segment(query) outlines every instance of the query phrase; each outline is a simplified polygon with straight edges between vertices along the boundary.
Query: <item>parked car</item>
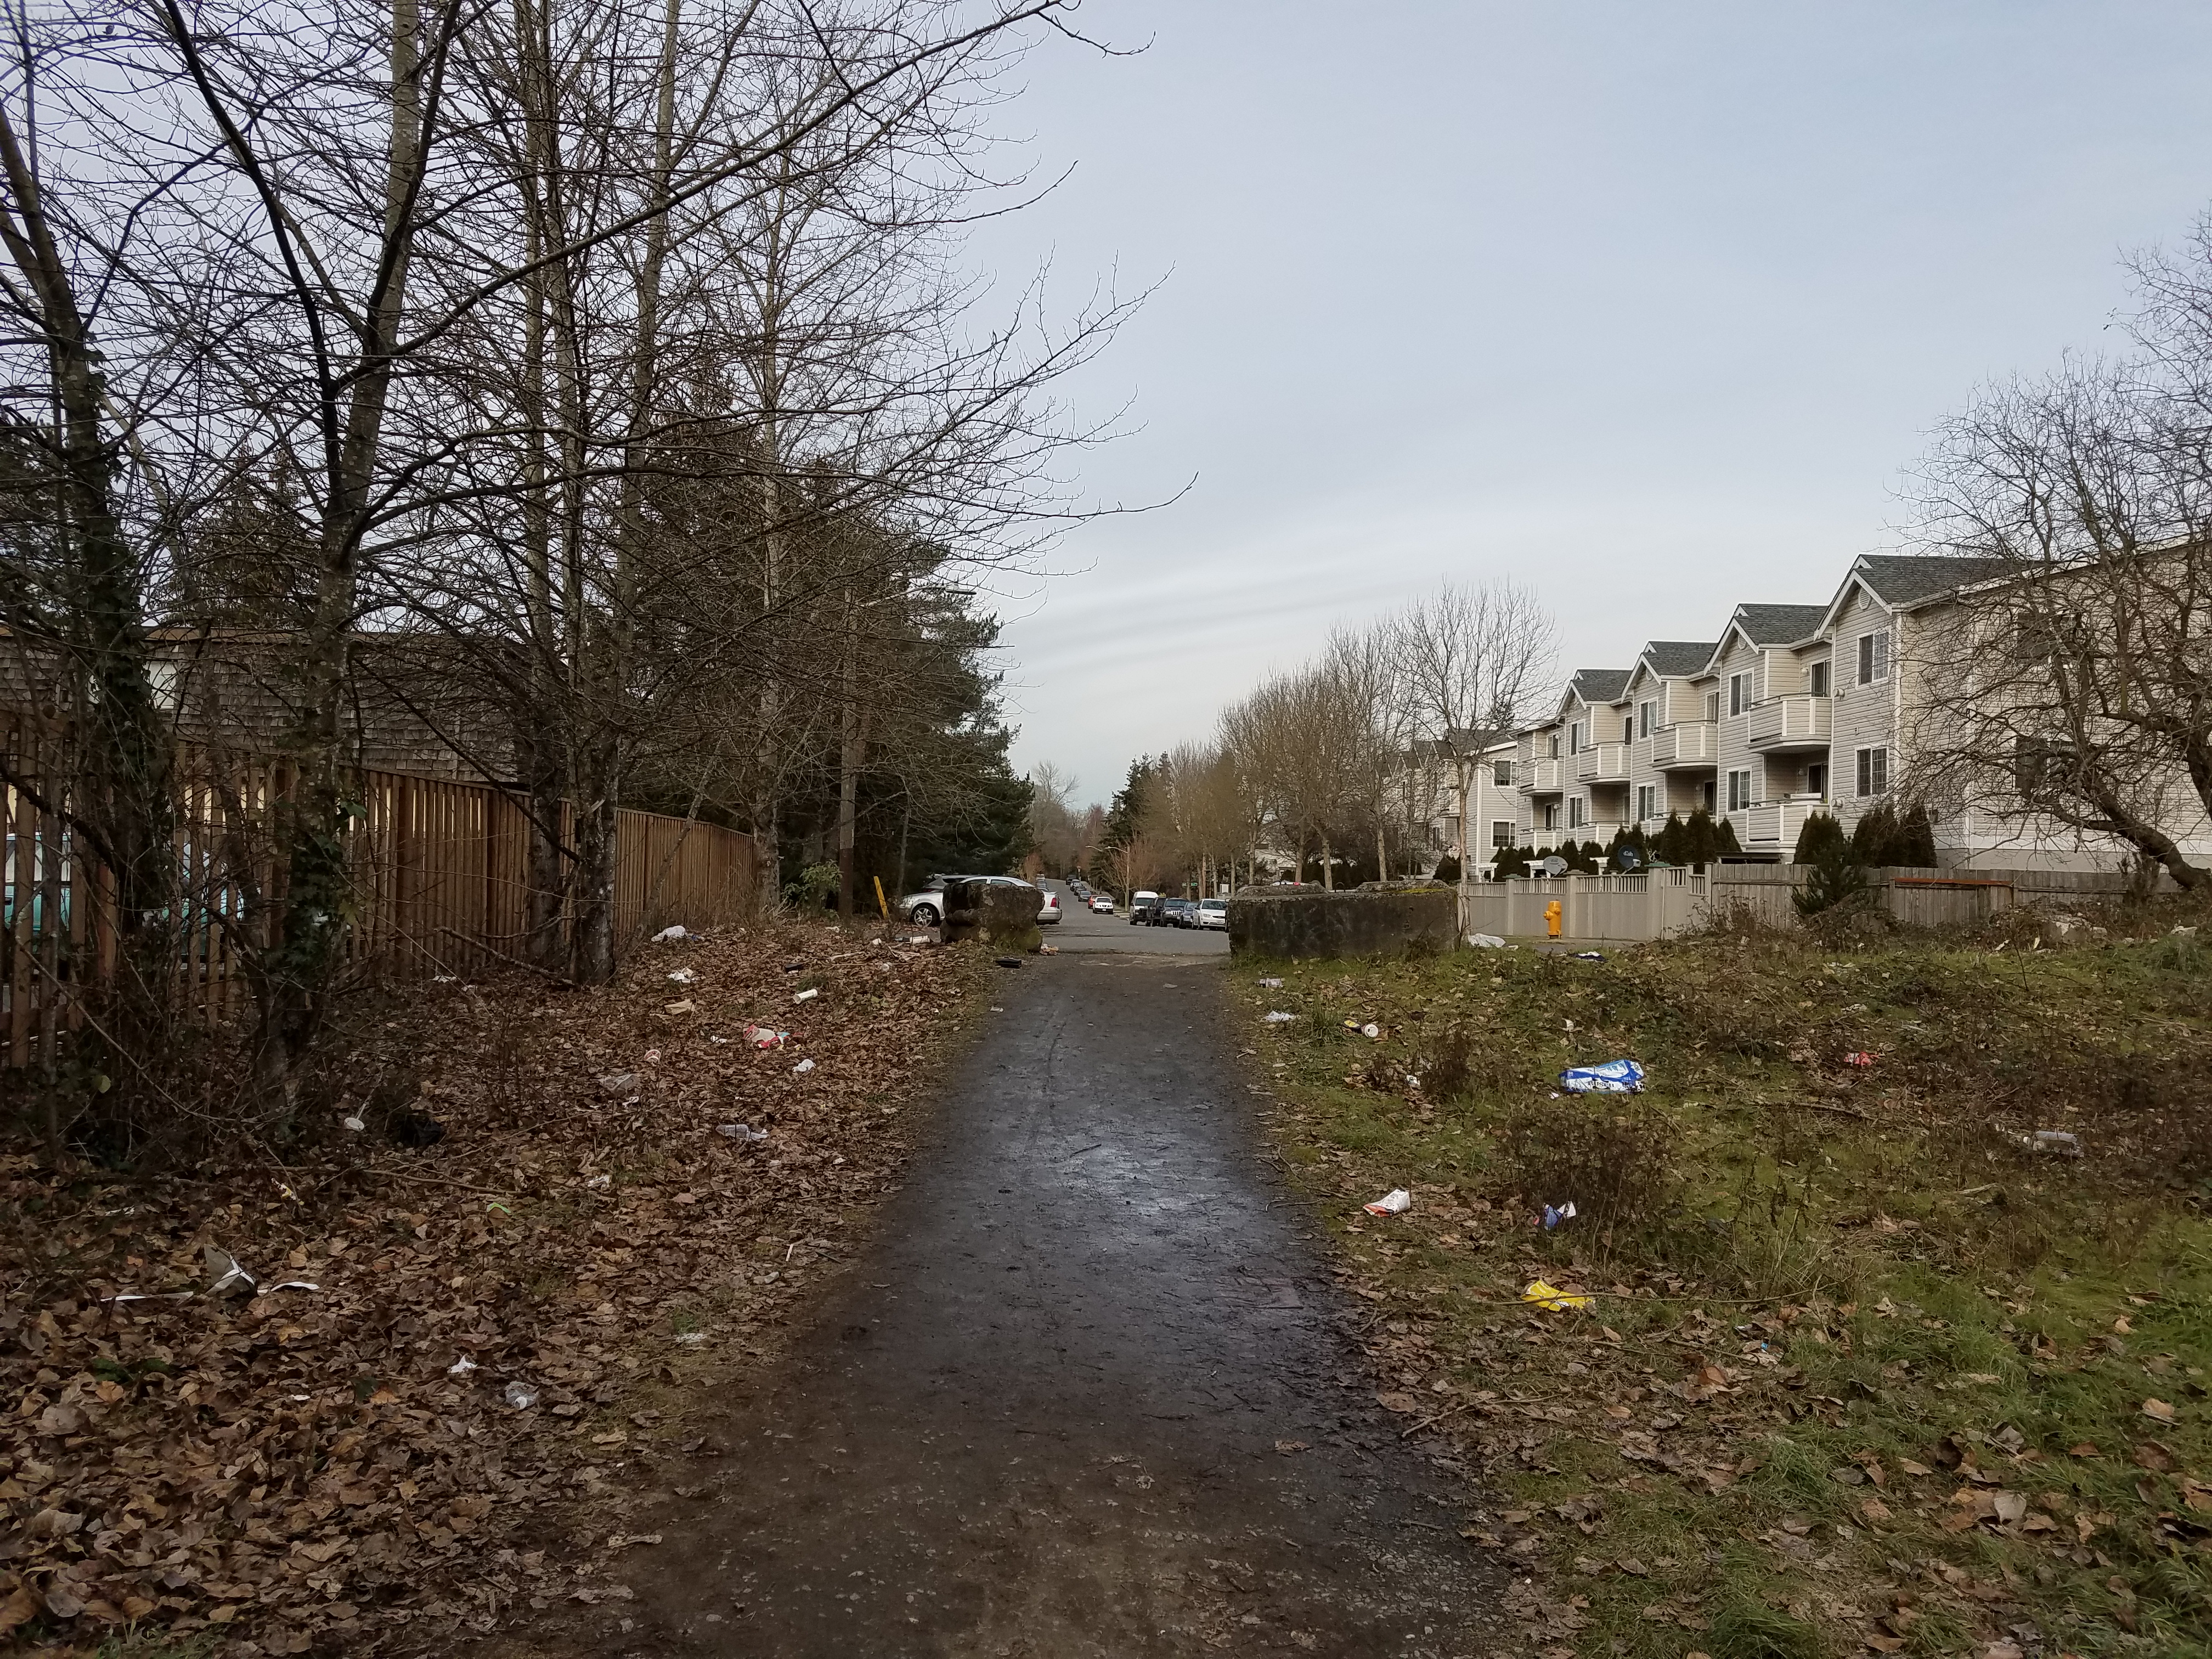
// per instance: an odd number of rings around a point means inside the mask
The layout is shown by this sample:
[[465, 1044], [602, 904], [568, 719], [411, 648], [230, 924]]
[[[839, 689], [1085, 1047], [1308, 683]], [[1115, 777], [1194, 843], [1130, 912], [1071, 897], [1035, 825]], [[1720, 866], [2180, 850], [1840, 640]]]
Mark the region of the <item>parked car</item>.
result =
[[1139, 925], [1145, 918], [1147, 908], [1152, 902], [1158, 899], [1160, 895], [1151, 890], [1138, 890], [1130, 896], [1130, 925]]
[[1158, 924], [1188, 929], [1198, 927], [1198, 906], [1195, 901], [1180, 897], [1167, 897], [1160, 902]]
[[1057, 895], [1047, 890], [1042, 894], [1042, 901], [1037, 920], [1041, 925], [1056, 924], [1062, 919]]
[[1111, 895], [1093, 892], [1088, 899], [1089, 908], [1092, 913], [1109, 916], [1115, 914], [1115, 905]]
[[1197, 926], [1202, 929], [1218, 929], [1225, 931], [1228, 926], [1226, 908], [1227, 900], [1221, 898], [1212, 898], [1199, 901]]

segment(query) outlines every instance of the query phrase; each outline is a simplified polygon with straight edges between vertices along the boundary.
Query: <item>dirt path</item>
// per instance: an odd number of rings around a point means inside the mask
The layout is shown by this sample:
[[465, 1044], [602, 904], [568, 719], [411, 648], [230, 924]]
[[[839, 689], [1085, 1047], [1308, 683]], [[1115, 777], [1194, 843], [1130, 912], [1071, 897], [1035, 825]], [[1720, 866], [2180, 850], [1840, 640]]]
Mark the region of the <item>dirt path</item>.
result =
[[729, 1407], [700, 1459], [641, 1524], [666, 1540], [631, 1555], [634, 1600], [591, 1609], [580, 1646], [606, 1654], [1122, 1656], [1185, 1653], [1468, 1655], [1487, 1652], [1498, 1582], [1460, 1537], [1449, 1483], [1404, 1449], [1340, 1331], [1352, 1310], [1328, 1284], [1291, 1201], [1269, 1177], [1223, 1028], [1216, 963], [1125, 952], [1037, 959], [1003, 980], [1003, 1012], [952, 1079], [936, 1134], [884, 1217], [880, 1237], [796, 1344], [791, 1365]]

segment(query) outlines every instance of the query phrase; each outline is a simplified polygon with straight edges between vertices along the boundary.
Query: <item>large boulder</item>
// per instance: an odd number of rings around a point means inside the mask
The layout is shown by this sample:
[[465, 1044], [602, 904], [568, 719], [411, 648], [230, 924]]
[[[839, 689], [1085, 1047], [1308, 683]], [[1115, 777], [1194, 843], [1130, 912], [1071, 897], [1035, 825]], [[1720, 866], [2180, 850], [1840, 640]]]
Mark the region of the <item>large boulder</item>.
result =
[[1368, 883], [1356, 889], [1334, 892], [1294, 884], [1243, 888], [1228, 903], [1229, 937], [1232, 953], [1283, 958], [1364, 957], [1452, 951], [1457, 942], [1458, 896], [1454, 889], [1425, 881]]
[[1036, 918], [1042, 905], [1042, 890], [1026, 883], [961, 878], [947, 882], [945, 890], [944, 937], [947, 942], [975, 938], [1003, 952], [1036, 951], [1042, 939]]

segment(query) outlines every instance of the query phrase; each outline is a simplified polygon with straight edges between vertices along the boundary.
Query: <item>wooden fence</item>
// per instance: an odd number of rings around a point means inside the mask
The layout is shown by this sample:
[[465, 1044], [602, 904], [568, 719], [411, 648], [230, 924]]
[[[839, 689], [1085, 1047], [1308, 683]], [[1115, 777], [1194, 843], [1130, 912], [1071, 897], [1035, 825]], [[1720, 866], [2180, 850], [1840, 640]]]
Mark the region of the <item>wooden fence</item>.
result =
[[[356, 773], [353, 793], [362, 810], [350, 834], [354, 908], [344, 947], [349, 972], [384, 980], [483, 973], [520, 954], [526, 931], [528, 825], [523, 798], [496, 787], [383, 771]], [[5, 908], [0, 909], [0, 1064], [21, 1066], [52, 1043], [58, 1027], [79, 1024], [83, 1012], [70, 988], [102, 980], [116, 967], [112, 878], [33, 798], [50, 799], [38, 729], [31, 723], [0, 716], [0, 749], [28, 791], [0, 783], [7, 842], [0, 857]], [[216, 1026], [241, 1013], [248, 994], [240, 968], [238, 925], [248, 910], [235, 849], [264, 842], [256, 832], [270, 805], [291, 786], [283, 767], [258, 764], [216, 769], [189, 753], [179, 768], [177, 963], [180, 993], [196, 1018]], [[618, 939], [633, 939], [673, 922], [700, 927], [739, 919], [754, 909], [758, 863], [752, 837], [706, 823], [623, 810], [617, 826], [616, 920]], [[273, 885], [283, 873], [264, 862], [254, 879]]]

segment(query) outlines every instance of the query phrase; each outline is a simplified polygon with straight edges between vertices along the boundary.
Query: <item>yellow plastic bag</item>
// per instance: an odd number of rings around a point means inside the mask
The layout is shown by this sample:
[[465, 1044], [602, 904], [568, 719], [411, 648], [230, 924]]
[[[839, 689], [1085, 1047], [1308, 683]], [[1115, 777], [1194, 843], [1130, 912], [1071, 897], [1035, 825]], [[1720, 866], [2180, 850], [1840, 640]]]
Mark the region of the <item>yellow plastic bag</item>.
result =
[[1553, 1311], [1564, 1311], [1572, 1309], [1587, 1309], [1592, 1305], [1593, 1298], [1588, 1296], [1566, 1293], [1540, 1279], [1531, 1283], [1523, 1292], [1524, 1302]]

